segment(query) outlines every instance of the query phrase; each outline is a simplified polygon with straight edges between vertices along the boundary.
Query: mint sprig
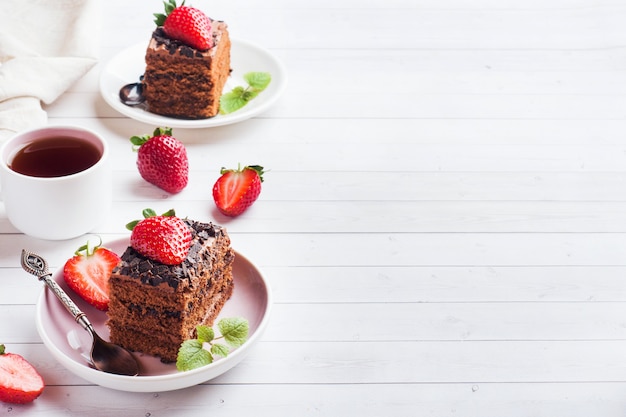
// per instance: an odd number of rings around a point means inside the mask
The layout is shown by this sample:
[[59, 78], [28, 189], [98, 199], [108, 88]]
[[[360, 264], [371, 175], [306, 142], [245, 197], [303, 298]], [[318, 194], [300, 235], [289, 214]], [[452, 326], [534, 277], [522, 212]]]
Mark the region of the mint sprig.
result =
[[[217, 324], [220, 336], [216, 337], [215, 332], [211, 327], [200, 325], [196, 327], [197, 338], [184, 341], [179, 349], [177, 357], [176, 366], [179, 371], [187, 371], [210, 364], [214, 361], [214, 356], [226, 357], [230, 353], [231, 349], [239, 347], [247, 340], [249, 329], [249, 324], [247, 320], [242, 318], [225, 318], [220, 320]], [[222, 339], [225, 341], [227, 345], [215, 342]]]
[[271, 75], [266, 72], [247, 72], [243, 77], [247, 84], [247, 87], [238, 86], [229, 92], [223, 94], [220, 98], [220, 114], [226, 114], [231, 113], [245, 106], [249, 101], [253, 99], [269, 85], [271, 81]]

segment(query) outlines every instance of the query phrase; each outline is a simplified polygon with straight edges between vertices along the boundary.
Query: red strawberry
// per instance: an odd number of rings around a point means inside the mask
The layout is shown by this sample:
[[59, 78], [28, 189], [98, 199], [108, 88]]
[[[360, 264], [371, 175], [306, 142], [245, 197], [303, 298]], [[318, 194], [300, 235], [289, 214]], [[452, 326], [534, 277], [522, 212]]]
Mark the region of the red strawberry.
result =
[[178, 7], [175, 0], [169, 0], [164, 2], [165, 8], [165, 14], [155, 14], [155, 22], [158, 26], [162, 26], [167, 36], [180, 41], [193, 48], [203, 51], [210, 49], [213, 45], [212, 30], [212, 24], [210, 19], [200, 10], [196, 8], [185, 6], [184, 1]]
[[0, 344], [0, 401], [17, 404], [24, 404], [34, 401], [42, 392], [45, 386], [42, 378], [34, 367], [20, 355], [12, 353], [5, 353], [5, 346]]
[[112, 271], [119, 262], [120, 258], [117, 254], [105, 248], [98, 246], [91, 246], [89, 243], [82, 246], [76, 251], [74, 256], [65, 263], [63, 271], [65, 281], [71, 289], [87, 302], [100, 310], [106, 311], [108, 309], [109, 297], [108, 282]]
[[136, 222], [129, 223], [127, 227], [132, 230], [130, 240], [130, 244], [136, 251], [145, 256], [158, 262], [169, 265], [176, 265], [182, 263], [186, 258], [190, 248], [192, 237], [190, 227], [181, 219], [175, 216], [173, 210], [159, 216], [155, 215], [154, 211], [149, 209], [144, 211], [144, 219]]
[[261, 184], [263, 181], [263, 166], [251, 165], [236, 170], [221, 168], [221, 176], [214, 185], [213, 190], [213, 197], [219, 211], [225, 215], [233, 217], [241, 214], [256, 201], [261, 191]]
[[152, 136], [148, 135], [141, 136], [134, 136], [130, 138], [131, 142], [137, 149], [138, 154], [137, 165], [140, 175], [147, 181], [157, 186], [170, 193], [177, 193], [184, 189], [188, 182], [188, 160], [186, 150], [183, 144], [172, 136], [172, 129], [168, 128], [156, 128]]

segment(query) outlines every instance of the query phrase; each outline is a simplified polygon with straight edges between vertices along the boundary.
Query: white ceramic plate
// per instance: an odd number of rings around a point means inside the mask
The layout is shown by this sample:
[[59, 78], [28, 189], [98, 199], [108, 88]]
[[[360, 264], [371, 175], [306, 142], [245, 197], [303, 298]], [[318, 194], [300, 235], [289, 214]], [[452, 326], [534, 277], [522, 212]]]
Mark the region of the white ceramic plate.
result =
[[[211, 364], [189, 371], [181, 372], [177, 371], [175, 364], [163, 364], [158, 358], [147, 355], [135, 354], [140, 364], [140, 375], [135, 377], [110, 374], [93, 369], [87, 362], [91, 340], [89, 335], [73, 318], [51, 291], [45, 288], [38, 300], [36, 312], [37, 329], [44, 343], [54, 357], [71, 372], [94, 384], [118, 390], [133, 392], [156, 392], [174, 390], [188, 387], [207, 381], [224, 373], [240, 362], [259, 339], [268, 322], [271, 303], [271, 292], [268, 284], [254, 265], [237, 252], [233, 268], [235, 287], [230, 299], [225, 305], [217, 319], [228, 317], [241, 317], [248, 320], [250, 327], [248, 339], [242, 346], [234, 350], [225, 358], [218, 358]], [[90, 306], [68, 288], [62, 276], [62, 271], [58, 271], [53, 278], [70, 296], [80, 309], [85, 312], [99, 335], [108, 340], [109, 332], [105, 323], [107, 314]], [[128, 239], [120, 239], [104, 245], [120, 255], [128, 245]]]
[[232, 113], [199, 120], [187, 120], [167, 117], [148, 112], [140, 107], [131, 107], [122, 103], [119, 98], [119, 89], [127, 84], [137, 82], [145, 69], [145, 63], [144, 59], [147, 46], [147, 42], [130, 47], [122, 51], [109, 61], [104, 67], [100, 77], [100, 91], [105, 101], [116, 110], [129, 117], [154, 126], [165, 126], [175, 128], [203, 128], [219, 126], [244, 121], [265, 111], [278, 99], [286, 87], [287, 77], [284, 67], [275, 57], [266, 50], [248, 42], [233, 39], [231, 50], [231, 64], [232, 72], [224, 88], [225, 93], [237, 86], [246, 86], [243, 75], [248, 72], [270, 72], [272, 80], [268, 87], [244, 107]]

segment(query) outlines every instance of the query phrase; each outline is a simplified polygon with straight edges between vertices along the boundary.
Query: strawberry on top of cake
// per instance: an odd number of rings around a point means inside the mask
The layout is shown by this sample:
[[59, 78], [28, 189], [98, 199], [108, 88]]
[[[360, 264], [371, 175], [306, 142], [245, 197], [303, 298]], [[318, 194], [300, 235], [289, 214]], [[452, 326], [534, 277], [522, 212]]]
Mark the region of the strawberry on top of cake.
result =
[[187, 45], [200, 51], [205, 51], [213, 47], [212, 30], [212, 21], [200, 10], [194, 7], [184, 6], [184, 0], [181, 6], [177, 6], [175, 0], [169, 0], [169, 2], [165, 2], [165, 14], [155, 14], [155, 23], [159, 26], [163, 27], [163, 30], [169, 38], [180, 41]]

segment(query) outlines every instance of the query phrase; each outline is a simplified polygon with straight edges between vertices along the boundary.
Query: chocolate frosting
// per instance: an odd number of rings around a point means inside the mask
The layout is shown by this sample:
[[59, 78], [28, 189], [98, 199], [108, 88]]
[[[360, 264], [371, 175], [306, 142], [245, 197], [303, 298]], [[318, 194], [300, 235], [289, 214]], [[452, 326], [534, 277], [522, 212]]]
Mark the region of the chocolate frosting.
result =
[[203, 53], [195, 49], [184, 44], [180, 41], [167, 37], [162, 27], [158, 27], [152, 34], [152, 38], [156, 40], [157, 46], [163, 45], [168, 52], [172, 55], [177, 52], [181, 55], [190, 58], [194, 57], [200, 58], [204, 57]]

